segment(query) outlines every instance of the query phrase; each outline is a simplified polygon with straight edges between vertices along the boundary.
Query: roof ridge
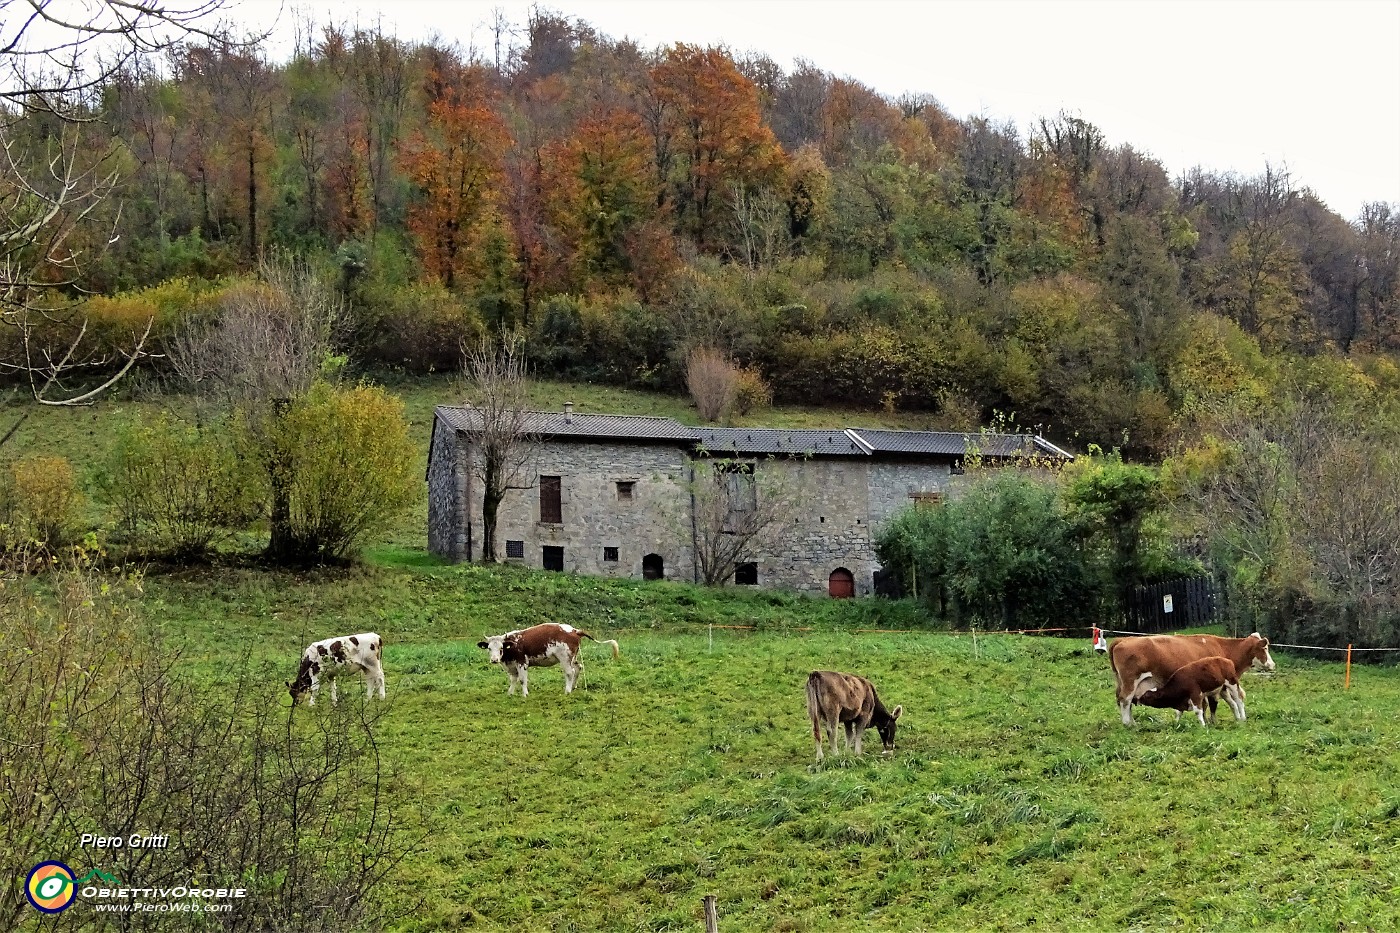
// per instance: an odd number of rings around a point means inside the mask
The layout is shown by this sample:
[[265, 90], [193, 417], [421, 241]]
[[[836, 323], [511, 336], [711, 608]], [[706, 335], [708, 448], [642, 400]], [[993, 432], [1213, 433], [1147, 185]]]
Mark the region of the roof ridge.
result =
[[[614, 418], [618, 419], [657, 420], [672, 421], [684, 427], [692, 427], [683, 424], [672, 416], [662, 415], [621, 414], [604, 412], [581, 412], [577, 410], [571, 413], [575, 417], [584, 416]], [[563, 416], [566, 412], [555, 409], [525, 409], [526, 414], [557, 415]], [[469, 405], [451, 405], [443, 404], [435, 407], [438, 408], [464, 410], [481, 410], [481, 406]]]

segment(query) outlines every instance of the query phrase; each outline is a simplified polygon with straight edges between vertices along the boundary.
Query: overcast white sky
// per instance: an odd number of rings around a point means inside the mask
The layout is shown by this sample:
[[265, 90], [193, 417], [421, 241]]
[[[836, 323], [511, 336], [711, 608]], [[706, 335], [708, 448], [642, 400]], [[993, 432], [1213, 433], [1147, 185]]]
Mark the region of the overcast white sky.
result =
[[[933, 94], [955, 116], [981, 115], [1014, 122], [1025, 132], [1035, 119], [1067, 110], [1099, 126], [1112, 146], [1125, 142], [1160, 159], [1172, 175], [1197, 164], [1211, 170], [1258, 174], [1267, 162], [1290, 170], [1295, 186], [1307, 186], [1344, 218], [1354, 219], [1366, 201], [1400, 202], [1400, 0], [982, 0], [556, 0], [538, 5], [586, 22], [602, 33], [653, 47], [680, 41], [765, 52], [787, 71], [800, 58], [894, 96], [909, 90]], [[377, 23], [406, 40], [433, 35], [487, 52], [492, 45], [487, 23], [497, 7], [522, 25], [532, 3], [516, 0], [242, 0], [234, 14], [249, 25], [278, 25], [273, 41], [284, 55], [291, 47], [293, 13], [319, 21]]]

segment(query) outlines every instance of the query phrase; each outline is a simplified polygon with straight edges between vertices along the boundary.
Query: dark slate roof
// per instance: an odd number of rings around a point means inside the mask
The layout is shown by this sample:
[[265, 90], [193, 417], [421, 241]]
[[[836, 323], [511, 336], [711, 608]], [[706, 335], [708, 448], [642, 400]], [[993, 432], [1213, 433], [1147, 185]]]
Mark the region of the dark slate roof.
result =
[[1037, 436], [1000, 434], [913, 431], [857, 428], [848, 432], [870, 447], [874, 453], [940, 455], [961, 457], [974, 448], [984, 456], [998, 458], [1036, 454], [1057, 459], [1072, 459], [1072, 455]]
[[756, 428], [695, 428], [693, 431], [700, 446], [711, 453], [726, 454], [800, 455], [819, 456], [868, 456], [870, 451], [861, 445], [843, 429], [821, 430], [799, 430]]
[[[656, 440], [692, 443], [695, 439], [695, 431], [668, 417], [592, 414], [530, 411], [529, 430], [542, 435], [627, 440]], [[472, 431], [479, 429], [481, 423], [479, 409], [457, 406], [438, 406], [435, 411], [437, 416], [454, 429]]]
[[[986, 457], [1003, 458], [1036, 454], [1057, 459], [1073, 459], [1072, 455], [1038, 436], [1021, 435], [865, 429], [798, 429], [689, 427], [667, 417], [533, 411], [529, 430], [544, 436], [588, 439], [673, 442], [702, 448], [717, 455], [772, 455], [858, 457], [886, 455], [911, 456], [963, 457], [973, 445]], [[434, 413], [452, 428], [470, 432], [480, 428], [479, 409], [462, 406], [438, 406]]]

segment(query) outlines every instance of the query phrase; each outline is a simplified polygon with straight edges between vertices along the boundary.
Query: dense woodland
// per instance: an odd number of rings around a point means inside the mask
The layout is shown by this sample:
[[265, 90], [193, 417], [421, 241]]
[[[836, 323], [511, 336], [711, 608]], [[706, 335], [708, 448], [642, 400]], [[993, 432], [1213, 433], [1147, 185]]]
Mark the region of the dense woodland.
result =
[[[311, 391], [332, 374], [453, 371], [480, 337], [522, 333], [538, 374], [676, 392], [697, 350], [741, 367], [748, 403], [839, 404], [909, 414], [930, 427], [965, 429], [991, 422], [1034, 429], [1078, 451], [1120, 451], [1090, 464], [1060, 500], [1010, 489], [984, 513], [1036, 504], [1061, 552], [1085, 555], [1084, 535], [1100, 536], [1099, 582], [1110, 594], [1198, 558], [1228, 579], [1235, 614], [1284, 635], [1374, 644], [1400, 638], [1400, 206], [1373, 202], [1357, 218], [1342, 219], [1278, 165], [1246, 178], [1197, 168], [1180, 176], [1076, 114], [1047, 115], [1030, 127], [950, 114], [929, 94], [887, 99], [853, 78], [682, 43], [652, 50], [597, 34], [587, 24], [537, 8], [518, 29], [499, 19], [487, 53], [337, 25], [302, 28], [290, 61], [271, 61], [259, 41], [198, 31], [154, 56], [131, 55], [90, 85], [68, 86], [61, 115], [43, 104], [41, 76], [4, 100], [6, 261], [0, 376], [65, 375], [42, 389], [80, 393], [83, 375], [109, 374], [141, 346], [135, 383], [233, 394], [245, 452], [229, 453], [200, 424], [125, 443], [125, 525], [154, 520], [140, 490], [173, 488], [168, 475], [203, 457], [255, 466], [260, 491], [252, 506], [199, 483], [200, 522], [162, 531], [179, 553], [204, 553], [224, 531], [264, 514], [273, 529], [269, 553], [348, 556], [373, 524], [350, 513], [336, 529], [297, 530], [292, 463], [348, 463], [308, 430], [408, 440], [383, 396]], [[914, 533], [900, 553], [932, 581], [956, 571], [924, 557], [962, 532], [940, 525]], [[303, 433], [292, 432], [287, 399], [308, 399]], [[1109, 540], [1113, 528], [1147, 529], [1151, 542]], [[66, 182], [72, 194], [54, 210], [51, 192]], [[60, 474], [52, 464], [25, 468], [47, 480]], [[320, 489], [354, 487], [326, 472]], [[385, 501], [412, 498], [406, 479]], [[1133, 461], [1163, 464], [1144, 476]]]
[[120, 345], [152, 311], [166, 339], [207, 293], [272, 250], [313, 257], [330, 268], [355, 311], [348, 352], [365, 367], [424, 371], [458, 366], [462, 338], [521, 325], [540, 371], [643, 387], [677, 388], [686, 349], [714, 345], [769, 379], [779, 402], [834, 401], [932, 413], [931, 423], [961, 428], [1006, 411], [1064, 441], [1165, 453], [1184, 405], [1226, 392], [1265, 395], [1301, 361], [1348, 361], [1336, 377], [1400, 385], [1390, 354], [1400, 348], [1400, 213], [1378, 202], [1353, 219], [1338, 217], [1278, 165], [1247, 178], [1196, 169], [1176, 179], [1129, 141], [1111, 142], [1086, 118], [1060, 113], [1023, 129], [985, 117], [955, 118], [928, 95], [889, 100], [858, 82], [801, 63], [789, 74], [770, 59], [678, 44], [652, 50], [597, 34], [583, 23], [539, 9], [515, 32], [502, 25], [485, 57], [442, 42], [419, 44], [369, 29], [307, 27], [290, 62], [271, 61], [258, 45], [201, 39], [155, 59], [135, 59], [93, 94], [90, 123], [76, 128], [32, 118], [15, 127], [16, 150], [37, 161], [62, 134], [82, 134], [82, 151], [121, 177], [120, 196], [104, 201], [64, 246], [88, 258], [78, 287], [108, 298], [90, 303], [89, 353]]

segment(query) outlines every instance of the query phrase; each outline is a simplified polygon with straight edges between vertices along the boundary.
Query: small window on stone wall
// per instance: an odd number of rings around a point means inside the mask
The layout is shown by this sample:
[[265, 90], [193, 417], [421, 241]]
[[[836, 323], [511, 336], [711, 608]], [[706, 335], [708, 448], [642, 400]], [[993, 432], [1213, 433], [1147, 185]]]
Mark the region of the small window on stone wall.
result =
[[603, 560], [606, 562], [617, 562], [619, 559], [619, 548], [615, 547], [604, 547], [603, 552]]
[[749, 585], [754, 586], [758, 585], [758, 566], [756, 562], [744, 562], [735, 564], [734, 581], [736, 585]]
[[633, 499], [635, 481], [618, 481], [616, 485], [618, 501], [629, 501]]
[[506, 557], [509, 559], [524, 559], [524, 542], [521, 540], [506, 540]]

